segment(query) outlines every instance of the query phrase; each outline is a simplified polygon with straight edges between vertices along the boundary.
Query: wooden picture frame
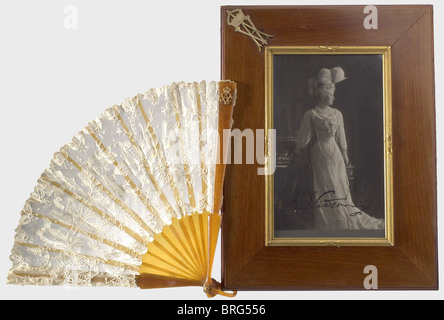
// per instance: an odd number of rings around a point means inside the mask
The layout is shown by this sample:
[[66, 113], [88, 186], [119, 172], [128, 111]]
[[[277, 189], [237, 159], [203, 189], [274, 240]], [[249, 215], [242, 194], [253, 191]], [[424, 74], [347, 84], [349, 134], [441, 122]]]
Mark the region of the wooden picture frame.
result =
[[351, 246], [328, 241], [318, 245], [267, 245], [266, 177], [256, 174], [260, 164], [227, 164], [225, 181], [222, 232], [222, 285], [225, 290], [364, 290], [365, 267], [374, 266], [378, 270], [378, 289], [438, 289], [435, 110], [434, 88], [433, 6], [377, 6], [378, 29], [367, 29], [363, 23], [367, 15], [363, 6], [269, 6], [221, 7], [222, 36], [221, 40], [222, 78], [236, 81], [238, 89], [237, 102], [233, 114], [234, 128], [255, 130], [266, 128], [266, 77], [265, 59], [267, 47], [279, 47], [312, 46], [329, 50], [340, 47], [381, 46], [391, 47], [392, 107], [391, 135], [386, 147], [392, 152], [393, 246]]

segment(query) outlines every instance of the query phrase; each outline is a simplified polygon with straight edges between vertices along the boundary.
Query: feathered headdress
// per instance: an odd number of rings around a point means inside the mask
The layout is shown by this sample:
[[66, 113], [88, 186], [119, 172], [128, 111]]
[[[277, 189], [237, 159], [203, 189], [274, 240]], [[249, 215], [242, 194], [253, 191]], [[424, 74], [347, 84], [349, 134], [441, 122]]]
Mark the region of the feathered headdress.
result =
[[317, 76], [310, 78], [308, 82], [309, 86], [309, 94], [313, 96], [318, 94], [320, 88], [326, 89], [330, 88], [334, 91], [335, 84], [340, 82], [346, 79], [344, 71], [341, 67], [335, 67], [331, 69], [324, 68], [320, 70]]

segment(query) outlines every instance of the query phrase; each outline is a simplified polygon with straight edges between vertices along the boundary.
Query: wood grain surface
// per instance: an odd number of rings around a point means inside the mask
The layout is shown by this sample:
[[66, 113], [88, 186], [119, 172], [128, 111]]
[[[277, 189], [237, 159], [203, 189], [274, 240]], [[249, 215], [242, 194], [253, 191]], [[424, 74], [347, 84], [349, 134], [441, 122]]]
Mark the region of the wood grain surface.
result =
[[378, 267], [378, 289], [438, 289], [436, 169], [433, 25], [433, 6], [378, 6], [378, 29], [364, 29], [364, 6], [263, 6], [221, 7], [221, 78], [237, 82], [237, 102], [233, 112], [234, 128], [264, 129], [265, 122], [264, 49], [260, 52], [252, 40], [226, 24], [226, 11], [241, 8], [245, 14], [249, 15], [257, 28], [276, 37], [267, 40], [270, 46], [300, 45], [309, 46], [392, 46], [392, 85], [393, 177], [395, 238], [393, 247], [265, 247], [265, 177], [257, 175], [257, 165], [237, 164], [227, 165], [225, 178], [222, 237], [222, 271], [223, 289], [231, 290], [362, 290], [365, 275], [363, 271], [366, 264]]

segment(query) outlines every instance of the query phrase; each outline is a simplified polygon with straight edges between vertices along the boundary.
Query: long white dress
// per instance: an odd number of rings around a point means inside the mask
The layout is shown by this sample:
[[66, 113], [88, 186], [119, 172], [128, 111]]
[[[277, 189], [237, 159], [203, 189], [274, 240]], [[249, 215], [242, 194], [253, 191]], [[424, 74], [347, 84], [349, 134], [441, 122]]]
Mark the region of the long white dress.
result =
[[298, 135], [298, 149], [306, 146], [313, 138], [315, 142], [310, 152], [310, 156], [313, 173], [313, 194], [307, 207], [313, 209], [315, 229], [326, 230], [339, 230], [384, 229], [384, 219], [377, 219], [365, 213], [363, 208], [354, 205], [350, 192], [348, 178], [344, 159], [341, 151], [347, 150], [347, 145], [342, 114], [335, 108], [328, 107], [326, 111], [321, 113], [315, 109], [308, 110], [304, 115]]

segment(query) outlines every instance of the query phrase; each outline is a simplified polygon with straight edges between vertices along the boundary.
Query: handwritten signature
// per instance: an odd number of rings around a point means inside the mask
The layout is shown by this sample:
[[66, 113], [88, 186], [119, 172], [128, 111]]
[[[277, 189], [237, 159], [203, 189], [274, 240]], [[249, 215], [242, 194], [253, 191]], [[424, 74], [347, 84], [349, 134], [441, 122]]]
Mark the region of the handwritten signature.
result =
[[359, 207], [351, 203], [347, 203], [347, 197], [341, 198], [324, 198], [335, 193], [334, 189], [323, 193], [318, 197], [316, 191], [312, 193], [311, 197], [307, 205], [306, 204], [306, 209], [330, 208], [333, 209], [335, 208], [346, 207], [356, 208], [358, 211], [350, 213], [351, 216], [361, 215], [365, 210], [369, 208], [369, 207], [363, 205], [359, 206]]

